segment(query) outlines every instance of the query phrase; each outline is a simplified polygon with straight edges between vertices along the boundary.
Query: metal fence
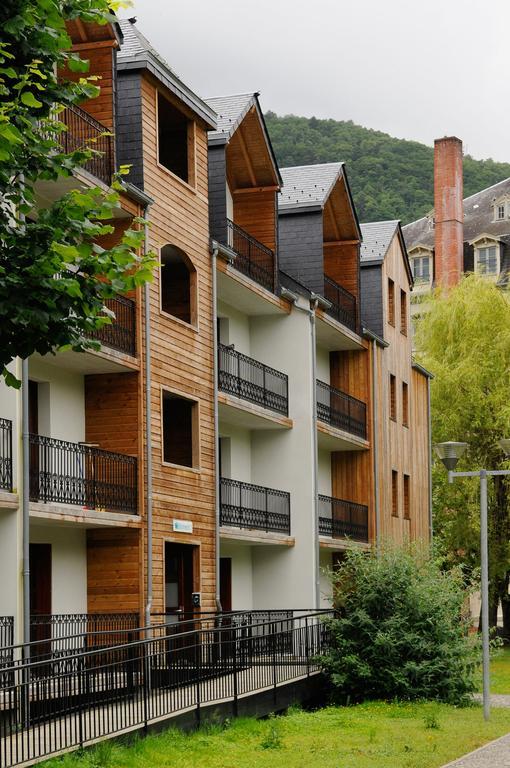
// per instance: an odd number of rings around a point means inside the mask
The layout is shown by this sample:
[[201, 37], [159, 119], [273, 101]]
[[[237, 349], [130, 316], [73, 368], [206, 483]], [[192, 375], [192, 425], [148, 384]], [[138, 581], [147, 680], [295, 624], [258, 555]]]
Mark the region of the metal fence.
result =
[[264, 487], [227, 478], [220, 478], [220, 525], [284, 533], [290, 536], [290, 493], [283, 491]]
[[236, 254], [234, 266], [237, 270], [249, 277], [271, 292], [275, 292], [275, 259], [274, 252], [265, 246], [228, 218], [227, 227], [228, 245]]
[[76, 748], [161, 721], [181, 711], [193, 710], [199, 724], [204, 705], [229, 700], [236, 715], [240, 697], [262, 690], [277, 690], [280, 685], [308, 677], [319, 670], [317, 655], [328, 649], [330, 636], [326, 620], [332, 611], [316, 611], [275, 622], [257, 622], [259, 633], [247, 633], [244, 628], [209, 620], [197, 621], [194, 628], [184, 632], [137, 640], [126, 645], [77, 653], [60, 665], [54, 664], [50, 669], [45, 661], [31, 661], [13, 668], [13, 679], [1, 686], [0, 765], [7, 768], [28, 762], [36, 762], [56, 753]]
[[288, 376], [235, 350], [231, 347], [219, 344], [218, 349], [218, 385], [220, 390], [257, 404], [279, 413], [288, 416]]
[[366, 439], [367, 435], [366, 414], [366, 404], [359, 400], [317, 379], [317, 418], [321, 421], [350, 433], [358, 437]]
[[108, 347], [132, 356], [136, 356], [136, 305], [134, 301], [126, 297], [118, 296], [110, 299], [106, 299], [105, 306], [114, 313], [115, 317], [110, 324], [105, 325], [100, 329], [90, 334], [90, 337], [96, 339], [102, 344]]
[[325, 536], [336, 538], [349, 538], [363, 542], [368, 542], [368, 506], [323, 495], [319, 495], [319, 534]]
[[0, 418], [0, 489], [12, 492], [12, 421], [5, 418]]
[[69, 442], [34, 434], [30, 434], [30, 500], [35, 501], [52, 502], [82, 506], [98, 511], [116, 511], [130, 513], [137, 513], [137, 458], [107, 451], [84, 444]]
[[324, 296], [332, 305], [326, 312], [347, 327], [356, 332], [358, 331], [357, 324], [356, 297], [348, 291], [330, 278], [324, 275]]

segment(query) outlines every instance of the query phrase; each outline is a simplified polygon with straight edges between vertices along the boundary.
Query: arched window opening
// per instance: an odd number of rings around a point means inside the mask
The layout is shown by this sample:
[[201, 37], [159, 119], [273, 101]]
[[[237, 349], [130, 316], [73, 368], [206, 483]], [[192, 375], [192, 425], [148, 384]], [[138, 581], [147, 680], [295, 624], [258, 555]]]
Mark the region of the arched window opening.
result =
[[166, 245], [161, 250], [161, 310], [189, 324], [196, 324], [196, 272], [188, 256], [178, 246]]

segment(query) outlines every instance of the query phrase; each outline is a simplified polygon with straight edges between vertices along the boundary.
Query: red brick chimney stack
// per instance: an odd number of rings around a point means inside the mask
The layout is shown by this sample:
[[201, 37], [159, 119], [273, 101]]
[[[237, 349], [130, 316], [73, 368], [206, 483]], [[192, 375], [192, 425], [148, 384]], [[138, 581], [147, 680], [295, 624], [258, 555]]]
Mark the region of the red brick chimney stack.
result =
[[458, 284], [463, 272], [463, 161], [462, 141], [455, 137], [445, 137], [434, 141], [434, 195], [435, 217], [435, 281], [437, 286], [442, 285], [445, 289]]

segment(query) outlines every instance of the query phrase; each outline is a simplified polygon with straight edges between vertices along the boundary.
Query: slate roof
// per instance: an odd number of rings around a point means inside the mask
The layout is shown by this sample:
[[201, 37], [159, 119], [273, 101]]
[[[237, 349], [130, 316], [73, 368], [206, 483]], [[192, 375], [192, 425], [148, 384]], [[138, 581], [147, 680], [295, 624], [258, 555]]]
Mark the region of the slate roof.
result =
[[250, 109], [257, 101], [257, 93], [246, 93], [237, 95], [209, 98], [204, 100], [217, 115], [217, 130], [210, 133], [208, 137], [210, 143], [214, 143], [218, 139], [224, 142], [230, 139]]
[[399, 224], [398, 220], [383, 221], [361, 224], [361, 228], [363, 239], [360, 255], [361, 261], [376, 260], [383, 260]]
[[211, 128], [216, 129], [216, 116], [213, 110], [185, 84], [139, 30], [136, 26], [136, 22], [128, 19], [121, 19], [119, 23], [123, 38], [121, 46], [117, 53], [117, 70], [121, 72], [127, 70], [147, 69], [164, 85], [199, 116]]
[[[472, 242], [479, 234], [488, 234], [500, 237], [510, 235], [510, 220], [493, 221], [493, 204], [495, 200], [507, 194], [510, 196], [510, 177], [464, 199], [463, 203], [464, 211], [464, 242]], [[403, 227], [403, 232], [408, 250], [419, 243], [434, 247], [433, 211], [431, 214]]]
[[281, 173], [283, 181], [283, 187], [278, 202], [279, 210], [316, 207], [324, 207], [329, 195], [338, 179], [342, 175], [344, 163], [330, 163], [282, 168]]

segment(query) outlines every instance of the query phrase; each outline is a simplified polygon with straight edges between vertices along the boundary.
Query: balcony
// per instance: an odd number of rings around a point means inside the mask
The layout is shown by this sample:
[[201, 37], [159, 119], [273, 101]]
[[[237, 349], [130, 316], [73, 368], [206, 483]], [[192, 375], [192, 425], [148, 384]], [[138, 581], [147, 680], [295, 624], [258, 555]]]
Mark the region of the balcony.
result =
[[218, 351], [218, 386], [221, 391], [262, 407], [284, 416], [288, 416], [288, 376], [235, 350], [231, 347], [219, 344]]
[[12, 422], [4, 418], [0, 418], [0, 489], [8, 492], [12, 492], [13, 485], [12, 470]]
[[233, 265], [235, 269], [253, 280], [273, 294], [275, 291], [275, 256], [273, 251], [265, 246], [229, 219], [227, 219], [227, 246], [237, 254]]
[[361, 542], [368, 543], [368, 507], [355, 503], [319, 494], [319, 535], [336, 539], [350, 539]]
[[30, 438], [30, 500], [34, 502], [49, 502], [57, 504], [74, 505], [96, 512], [116, 512], [128, 514], [137, 514], [138, 501], [137, 496], [137, 461], [136, 457], [106, 451], [89, 445], [64, 441], [31, 433]]
[[324, 275], [324, 296], [332, 305], [325, 311], [333, 318], [354, 332], [358, 334], [356, 303], [356, 298], [348, 291], [330, 278]]
[[57, 135], [57, 140], [62, 148], [63, 152], [69, 153], [76, 150], [90, 148], [102, 153], [94, 156], [83, 165], [84, 169], [108, 186], [111, 184], [114, 167], [113, 137], [109, 129], [89, 115], [86, 111], [76, 105], [72, 105], [56, 116], [56, 120], [65, 124], [68, 129]]
[[319, 421], [361, 439], [366, 440], [367, 436], [366, 409], [366, 404], [359, 400], [317, 379], [317, 417]]
[[290, 535], [290, 493], [226, 478], [220, 478], [220, 525]]
[[115, 317], [110, 324], [104, 325], [101, 329], [90, 334], [90, 337], [98, 341], [104, 346], [122, 353], [135, 357], [136, 355], [136, 306], [134, 301], [128, 298], [120, 296], [105, 300], [105, 307], [114, 313]]

